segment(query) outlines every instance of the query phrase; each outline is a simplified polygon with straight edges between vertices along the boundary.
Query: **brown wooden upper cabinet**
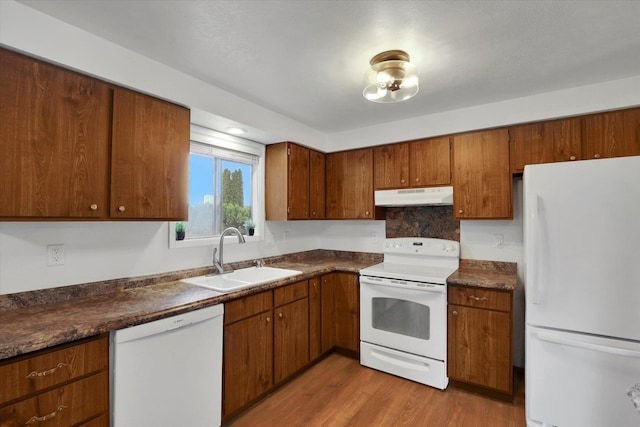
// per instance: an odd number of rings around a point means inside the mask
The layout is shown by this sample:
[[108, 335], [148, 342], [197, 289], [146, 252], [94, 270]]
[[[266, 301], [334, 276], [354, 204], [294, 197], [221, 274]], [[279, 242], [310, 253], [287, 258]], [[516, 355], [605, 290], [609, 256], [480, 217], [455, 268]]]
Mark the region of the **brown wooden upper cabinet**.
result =
[[534, 164], [578, 160], [582, 159], [581, 136], [581, 121], [578, 117], [573, 119], [556, 120], [511, 127], [508, 129], [509, 133], [511, 168], [511, 173], [522, 173], [526, 164]]
[[324, 154], [290, 142], [284, 142], [276, 144], [268, 145], [266, 149], [266, 219], [280, 221], [289, 220], [322, 219], [325, 213], [324, 204], [325, 171]]
[[411, 187], [422, 187], [449, 184], [451, 179], [450, 158], [450, 137], [442, 137], [374, 147], [374, 167], [375, 173], [374, 186], [376, 190]]
[[509, 219], [513, 218], [512, 199], [512, 179], [509, 167], [509, 137], [508, 132], [505, 128], [461, 134], [453, 136], [453, 175], [454, 197], [454, 215], [456, 219]]
[[22, 218], [102, 218], [108, 215], [109, 152], [112, 99], [110, 86], [103, 82], [0, 48], [0, 216]]
[[447, 185], [451, 183], [451, 173], [450, 152], [451, 150], [450, 137], [446, 136], [442, 137], [415, 141], [409, 143], [410, 182], [412, 187]]
[[583, 118], [583, 138], [582, 146], [584, 159], [592, 159], [629, 156], [640, 155], [640, 108], [634, 108], [632, 109], [622, 110], [585, 116]]
[[374, 189], [382, 189], [401, 188], [410, 186], [409, 173], [409, 143], [399, 143], [375, 147], [374, 149], [374, 168], [375, 172], [374, 181]]
[[111, 205], [111, 217], [122, 219], [185, 219], [188, 215], [188, 182], [190, 114], [188, 109], [145, 95], [121, 88], [115, 88], [114, 95], [112, 142]]
[[186, 219], [188, 214], [188, 170], [190, 114], [188, 109], [122, 88], [0, 48], [0, 202], [0, 217], [8, 219], [139, 219], [172, 220]]
[[373, 186], [373, 148], [362, 149], [326, 154], [326, 161], [327, 176], [326, 181], [326, 218], [331, 219], [371, 219], [375, 218]]

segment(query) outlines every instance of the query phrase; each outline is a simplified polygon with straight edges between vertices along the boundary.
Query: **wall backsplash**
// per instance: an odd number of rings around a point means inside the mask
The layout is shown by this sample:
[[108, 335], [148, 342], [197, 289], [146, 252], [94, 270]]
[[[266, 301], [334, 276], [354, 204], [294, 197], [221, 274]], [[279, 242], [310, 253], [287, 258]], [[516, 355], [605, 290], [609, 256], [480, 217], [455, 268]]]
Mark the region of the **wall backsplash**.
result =
[[450, 240], [460, 241], [460, 221], [454, 219], [453, 212], [453, 206], [416, 206], [412, 207], [400, 207], [386, 208], [386, 238], [407, 237], [421, 237], [438, 238]]

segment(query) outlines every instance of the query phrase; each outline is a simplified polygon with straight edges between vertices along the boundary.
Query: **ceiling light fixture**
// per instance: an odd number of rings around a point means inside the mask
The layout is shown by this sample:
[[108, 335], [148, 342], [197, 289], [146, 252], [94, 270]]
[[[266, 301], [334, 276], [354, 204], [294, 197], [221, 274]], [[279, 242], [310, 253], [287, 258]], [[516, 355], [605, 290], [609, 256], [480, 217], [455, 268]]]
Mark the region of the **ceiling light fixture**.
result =
[[370, 101], [380, 103], [387, 103], [400, 102], [411, 98], [417, 94], [419, 88], [418, 83], [417, 69], [410, 61], [408, 54], [401, 50], [390, 50], [378, 54], [373, 57], [370, 62], [371, 67], [367, 74], [367, 85], [363, 91], [363, 96]]
[[242, 128], [236, 127], [230, 127], [226, 129], [229, 134], [236, 135], [241, 135], [247, 132], [246, 131], [246, 130]]

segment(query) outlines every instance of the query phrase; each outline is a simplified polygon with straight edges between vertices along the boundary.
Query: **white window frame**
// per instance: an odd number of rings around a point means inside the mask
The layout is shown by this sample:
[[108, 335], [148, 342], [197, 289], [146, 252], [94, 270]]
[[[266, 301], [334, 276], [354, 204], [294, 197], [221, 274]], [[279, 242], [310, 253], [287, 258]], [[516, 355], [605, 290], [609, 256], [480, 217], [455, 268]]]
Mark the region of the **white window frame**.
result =
[[[264, 240], [265, 215], [264, 182], [265, 172], [264, 168], [265, 148], [263, 144], [218, 132], [207, 128], [192, 124], [190, 131], [190, 141], [212, 146], [213, 153], [216, 148], [236, 151], [257, 156], [258, 160], [252, 169], [252, 218], [256, 225], [254, 236], [245, 236], [246, 242], [258, 242]], [[168, 221], [168, 233], [169, 249], [178, 248], [219, 245], [220, 235], [202, 238], [192, 238], [179, 241], [175, 240], [175, 221]], [[225, 244], [232, 244], [237, 243], [237, 236], [225, 236]]]

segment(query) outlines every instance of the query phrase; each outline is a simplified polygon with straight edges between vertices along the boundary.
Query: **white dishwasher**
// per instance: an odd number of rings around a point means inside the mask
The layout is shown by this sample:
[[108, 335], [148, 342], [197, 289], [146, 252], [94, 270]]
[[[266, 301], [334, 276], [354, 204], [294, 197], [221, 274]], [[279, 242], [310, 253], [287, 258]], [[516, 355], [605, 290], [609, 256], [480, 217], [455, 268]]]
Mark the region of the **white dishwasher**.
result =
[[224, 305], [220, 304], [180, 315], [111, 332], [111, 376], [111, 426], [116, 427], [183, 427], [206, 427], [221, 426], [222, 364], [223, 322]]

